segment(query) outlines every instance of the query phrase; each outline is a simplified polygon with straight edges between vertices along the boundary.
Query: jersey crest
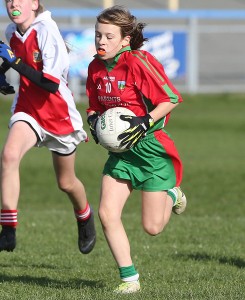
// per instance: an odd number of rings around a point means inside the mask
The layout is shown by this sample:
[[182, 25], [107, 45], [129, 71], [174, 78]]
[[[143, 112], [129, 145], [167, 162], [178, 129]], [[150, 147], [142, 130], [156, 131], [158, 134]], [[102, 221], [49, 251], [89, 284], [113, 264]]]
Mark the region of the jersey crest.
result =
[[126, 83], [125, 81], [118, 81], [118, 88], [120, 92], [124, 91]]
[[38, 63], [36, 62], [41, 62], [42, 61], [42, 57], [40, 51], [38, 50], [34, 50], [33, 53], [33, 62]]

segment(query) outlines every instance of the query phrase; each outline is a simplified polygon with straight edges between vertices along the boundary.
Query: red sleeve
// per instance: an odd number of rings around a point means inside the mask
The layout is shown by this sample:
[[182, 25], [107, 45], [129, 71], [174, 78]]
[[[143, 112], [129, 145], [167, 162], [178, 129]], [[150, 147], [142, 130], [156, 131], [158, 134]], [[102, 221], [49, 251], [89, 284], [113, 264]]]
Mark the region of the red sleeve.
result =
[[175, 103], [183, 101], [181, 95], [173, 85], [165, 73], [164, 69], [160, 62], [153, 56], [149, 53], [145, 51], [132, 51], [133, 59], [132, 65], [130, 62], [132, 72], [138, 89], [139, 89], [146, 98], [150, 99], [153, 104], [157, 105], [162, 102], [170, 102]]

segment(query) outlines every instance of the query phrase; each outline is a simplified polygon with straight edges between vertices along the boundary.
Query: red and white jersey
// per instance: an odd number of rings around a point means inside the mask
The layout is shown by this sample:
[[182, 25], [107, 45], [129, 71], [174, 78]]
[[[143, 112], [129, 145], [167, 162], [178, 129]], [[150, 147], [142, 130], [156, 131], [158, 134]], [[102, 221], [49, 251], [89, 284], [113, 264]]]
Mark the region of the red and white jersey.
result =
[[38, 123], [42, 127], [49, 132], [60, 135], [68, 134], [77, 130], [81, 130], [83, 126], [82, 118], [76, 107], [72, 93], [68, 87], [67, 79], [69, 67], [69, 57], [65, 43], [54, 20], [52, 19], [50, 11], [45, 11], [37, 16], [30, 28], [22, 35], [18, 32], [15, 24], [13, 23], [8, 26], [6, 30], [6, 37], [12, 49], [16, 56], [21, 58], [24, 63], [41, 72], [43, 72], [43, 76], [52, 81], [59, 84], [59, 90], [54, 94], [49, 92], [39, 87], [24, 76], [20, 76], [20, 82], [19, 91], [14, 100], [12, 110], [13, 113], [24, 112], [33, 117]]
[[[134, 112], [137, 116], [142, 116], [153, 110], [159, 104], [163, 102], [170, 102], [175, 103], [183, 101], [179, 93], [170, 81], [164, 71], [163, 67], [157, 59], [148, 52], [141, 50], [131, 50], [130, 45], [119, 51], [112, 65], [108, 65], [102, 60], [96, 56], [90, 64], [88, 70], [87, 87], [87, 93], [89, 100], [89, 107], [86, 112], [94, 111], [102, 113], [106, 110], [113, 107], [122, 106], [127, 108]], [[157, 122], [154, 126], [151, 131], [159, 129], [165, 126], [169, 118], [170, 114]]]

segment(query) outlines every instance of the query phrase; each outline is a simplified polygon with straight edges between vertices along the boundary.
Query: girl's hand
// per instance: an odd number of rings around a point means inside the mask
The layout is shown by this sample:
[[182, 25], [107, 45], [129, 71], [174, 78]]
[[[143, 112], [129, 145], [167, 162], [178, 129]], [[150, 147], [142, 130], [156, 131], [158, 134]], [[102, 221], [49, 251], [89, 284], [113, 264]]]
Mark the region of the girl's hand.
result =
[[151, 114], [147, 114], [147, 115], [140, 117], [131, 116], [125, 115], [121, 115], [120, 118], [124, 121], [126, 121], [130, 123], [130, 127], [118, 136], [118, 139], [122, 141], [120, 145], [121, 147], [126, 145], [126, 148], [129, 149], [135, 145], [141, 138], [145, 136], [145, 134], [149, 128], [150, 128], [154, 125], [154, 121], [150, 115]]
[[12, 63], [14, 63], [17, 59], [12, 50], [9, 46], [4, 43], [5, 42], [0, 41], [0, 57], [5, 61], [6, 61], [11, 64]]

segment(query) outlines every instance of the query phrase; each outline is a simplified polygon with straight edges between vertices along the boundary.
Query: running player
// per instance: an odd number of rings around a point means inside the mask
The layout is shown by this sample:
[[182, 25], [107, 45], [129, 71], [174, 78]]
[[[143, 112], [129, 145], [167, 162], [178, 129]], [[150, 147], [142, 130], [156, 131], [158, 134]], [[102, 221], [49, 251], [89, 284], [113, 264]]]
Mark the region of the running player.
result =
[[87, 94], [89, 99], [88, 120], [91, 132], [96, 142], [98, 142], [95, 129], [96, 122], [99, 115], [109, 108], [120, 106], [126, 107], [135, 113], [137, 117], [127, 116], [121, 116], [121, 119], [130, 123], [130, 127], [119, 136], [121, 143], [129, 148], [134, 145], [130, 150], [122, 153], [115, 153], [109, 152], [109, 157], [105, 165], [103, 173], [99, 215], [105, 235], [112, 253], [117, 263], [122, 282], [114, 292], [120, 293], [132, 293], [140, 290], [139, 274], [136, 270], [131, 257], [129, 241], [122, 223], [121, 216], [123, 208], [132, 190], [142, 190], [142, 223], [145, 231], [151, 235], [157, 235], [162, 231], [169, 221], [172, 211], [179, 214], [185, 210], [186, 204], [186, 198], [179, 187], [182, 180], [182, 164], [173, 141], [164, 129], [170, 117], [170, 113], [182, 100], [180, 94], [174, 87], [166, 75], [162, 66], [150, 53], [139, 49], [146, 40], [143, 36], [144, 23], [138, 23], [135, 17], [128, 11], [119, 6], [114, 6], [101, 12], [97, 18], [95, 29], [95, 45], [98, 53], [88, 67]]
[[0, 56], [4, 61], [1, 70], [7, 71], [10, 67], [20, 73], [20, 82], [19, 89], [12, 106], [12, 115], [9, 125], [10, 130], [2, 152], [1, 167], [1, 206], [0, 223], [3, 227], [0, 236], [0, 250], [13, 251], [16, 246], [17, 209], [19, 198], [20, 185], [19, 174], [19, 167], [22, 157], [33, 147], [47, 147], [52, 153], [53, 164], [59, 188], [67, 194], [73, 206], [78, 228], [78, 245], [81, 252], [87, 254], [94, 248], [96, 237], [93, 213], [87, 199], [83, 184], [76, 176], [74, 168], [76, 148], [79, 143], [87, 140], [87, 135], [83, 128], [82, 118], [76, 107], [72, 94], [67, 85], [67, 77], [69, 66], [69, 58], [66, 46], [56, 24], [52, 19], [50, 11], [44, 11], [43, 7], [38, 0], [5, 0], [7, 12], [12, 22], [6, 29], [6, 37], [10, 46], [0, 41]]

